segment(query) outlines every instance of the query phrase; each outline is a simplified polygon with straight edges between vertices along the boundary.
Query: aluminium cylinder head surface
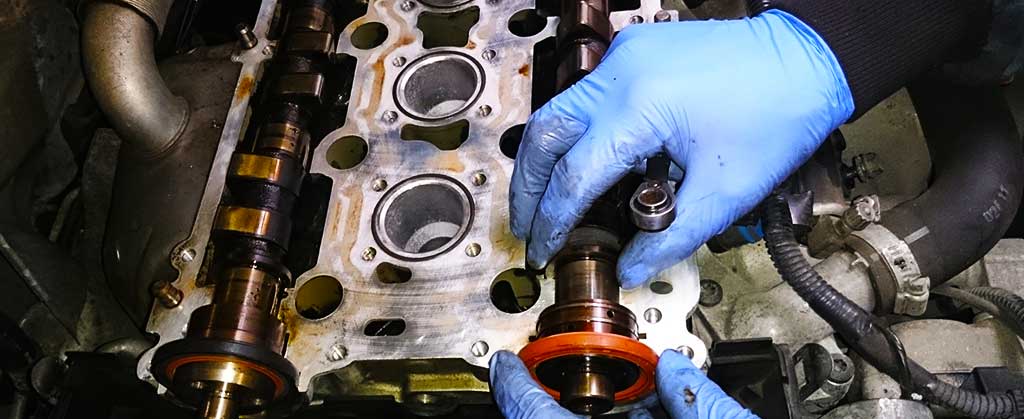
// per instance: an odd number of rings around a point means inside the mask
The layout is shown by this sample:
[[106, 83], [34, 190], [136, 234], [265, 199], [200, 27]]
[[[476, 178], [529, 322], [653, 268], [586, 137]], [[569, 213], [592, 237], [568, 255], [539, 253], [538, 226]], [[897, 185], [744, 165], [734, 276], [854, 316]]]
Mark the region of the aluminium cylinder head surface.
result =
[[[348, 71], [329, 72], [327, 86], [352, 86], [336, 98], [348, 101], [343, 121], [325, 132], [310, 152], [310, 176], [330, 181], [321, 194], [325, 209], [318, 247], [309, 270], [294, 273], [294, 285], [279, 305], [288, 336], [285, 355], [299, 373], [295, 384], [313, 400], [330, 396], [391, 396], [408, 404], [431, 405], [439, 393], [487, 395], [486, 374], [478, 374], [497, 350], [519, 351], [535, 333], [538, 314], [554, 300], [554, 280], [544, 273], [534, 274], [524, 269], [526, 247], [509, 232], [508, 185], [523, 127], [538, 98], [552, 93], [555, 62], [552, 58], [557, 17], [540, 17], [533, 0], [370, 0], [365, 13], [341, 28], [333, 47], [335, 62], [348, 63]], [[690, 346], [699, 365], [706, 359], [706, 348], [684, 325], [700, 294], [696, 265], [688, 260], [660, 275], [650, 286], [622, 292], [621, 303], [637, 315], [642, 340], [656, 351]], [[156, 306], [149, 327], [165, 342], [179, 337], [190, 311]], [[612, 23], [630, 21], [621, 13], [644, 15], [649, 23], [660, 9], [657, 1], [643, 0], [639, 9], [613, 13]], [[193, 252], [188, 262], [176, 261], [183, 273], [176, 283], [195, 281], [202, 252]], [[200, 225], [217, 200], [205, 198], [190, 245], [201, 250], [206, 239]], [[199, 306], [209, 293], [201, 288], [182, 285], [182, 307]]]

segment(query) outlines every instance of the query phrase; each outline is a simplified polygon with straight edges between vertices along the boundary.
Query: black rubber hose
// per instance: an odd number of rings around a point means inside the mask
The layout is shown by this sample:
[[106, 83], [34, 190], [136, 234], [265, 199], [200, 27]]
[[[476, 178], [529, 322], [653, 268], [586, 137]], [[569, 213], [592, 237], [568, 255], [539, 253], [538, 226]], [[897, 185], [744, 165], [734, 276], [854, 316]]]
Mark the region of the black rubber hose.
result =
[[1010, 328], [1020, 337], [1024, 337], [1024, 298], [1005, 289], [993, 287], [977, 287], [959, 291], [968, 293], [973, 296], [989, 303], [997, 308], [994, 312], [986, 310]]
[[812, 309], [817, 314], [829, 323], [856, 353], [880, 371], [897, 380], [905, 390], [919, 394], [926, 400], [939, 404], [973, 418], [1006, 418], [1019, 417], [1021, 412], [1012, 393], [982, 394], [958, 388], [943, 382], [912, 360], [908, 359], [898, 339], [890, 332], [875, 322], [874, 318], [863, 309], [833, 288], [818, 274], [804, 257], [795, 238], [788, 207], [784, 198], [775, 194], [764, 202], [764, 228], [766, 245], [776, 268], [781, 276]]
[[996, 88], [963, 87], [941, 82], [922, 80], [910, 85], [909, 92], [926, 138], [932, 163], [933, 176], [925, 193], [882, 214], [880, 223], [907, 242], [922, 271], [923, 276], [929, 277], [934, 288], [956, 275], [984, 256], [1001, 239], [1015, 216], [1024, 188], [1024, 151], [1013, 117], [1001, 92]]

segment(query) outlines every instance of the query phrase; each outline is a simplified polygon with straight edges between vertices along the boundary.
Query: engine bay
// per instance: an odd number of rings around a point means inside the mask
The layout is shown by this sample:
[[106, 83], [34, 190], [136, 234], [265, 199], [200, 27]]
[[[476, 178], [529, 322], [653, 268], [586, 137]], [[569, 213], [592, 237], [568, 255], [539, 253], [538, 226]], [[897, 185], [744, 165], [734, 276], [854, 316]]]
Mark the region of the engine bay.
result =
[[[1024, 179], [1020, 126], [1024, 113], [1024, 87], [1019, 83], [988, 90], [919, 82], [897, 93], [829, 138], [761, 207], [716, 236], [695, 254], [636, 289], [619, 289], [614, 262], [632, 234], [663, 229], [676, 213], [668, 161], [627, 176], [595, 204], [552, 263], [540, 271], [526, 265], [526, 247], [509, 228], [509, 184], [527, 120], [542, 104], [595, 68], [615, 34], [627, 26], [745, 16], [745, 2], [624, 0], [268, 0], [245, 2], [148, 0], [16, 1], [7, 30], [0, 19], [0, 41], [10, 44], [11, 87], [6, 92], [9, 143], [7, 157], [0, 157], [3, 205], [0, 209], [1, 290], [6, 302], [0, 322], [6, 361], [0, 402], [12, 418], [259, 417], [499, 417], [488, 381], [488, 363], [497, 351], [516, 352], [545, 391], [575, 413], [618, 418], [643, 407], [662, 418], [654, 382], [658, 353], [679, 350], [743, 405], [764, 418], [922, 418], [965, 417], [906, 389], [912, 374], [929, 374], [952, 388], [992, 395], [1024, 387], [1023, 301], [1024, 228], [1018, 213]], [[864, 339], [886, 349], [867, 354], [833, 325], [854, 315], [819, 316], [795, 282], [812, 272], [865, 313]]]

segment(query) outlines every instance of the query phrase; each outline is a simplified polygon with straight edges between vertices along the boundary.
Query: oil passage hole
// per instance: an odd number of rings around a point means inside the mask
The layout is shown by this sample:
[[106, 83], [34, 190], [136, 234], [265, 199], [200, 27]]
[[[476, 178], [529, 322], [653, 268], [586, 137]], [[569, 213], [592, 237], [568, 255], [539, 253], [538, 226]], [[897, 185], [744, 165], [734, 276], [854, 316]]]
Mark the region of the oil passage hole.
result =
[[493, 281], [490, 288], [490, 297], [492, 304], [502, 312], [513, 314], [521, 313], [531, 308], [538, 301], [540, 294], [540, 284], [536, 276], [525, 269], [513, 268], [501, 272]]
[[649, 286], [650, 290], [655, 293], [661, 295], [665, 295], [670, 293], [673, 291], [673, 287], [670, 283], [662, 281], [652, 281]]
[[406, 328], [406, 322], [402, 319], [378, 319], [369, 321], [364, 328], [364, 335], [377, 337], [382, 336], [397, 336], [402, 334]]
[[296, 294], [295, 301], [297, 312], [305, 318], [313, 320], [324, 318], [331, 314], [340, 306], [343, 296], [343, 289], [341, 285], [335, 278], [328, 276], [317, 276], [304, 283], [298, 290]]
[[351, 42], [354, 47], [365, 50], [374, 48], [379, 46], [387, 39], [388, 33], [388, 29], [384, 24], [377, 22], [369, 22], [357, 27], [353, 32], [351, 36]]
[[460, 120], [447, 125], [436, 127], [428, 127], [411, 124], [403, 125], [400, 132], [400, 139], [407, 141], [422, 141], [430, 143], [439, 149], [447, 151], [456, 149], [468, 139], [469, 135], [469, 122], [466, 120]]
[[454, 180], [445, 176], [430, 175], [411, 178], [395, 186], [382, 200], [374, 214], [374, 234], [384, 249], [399, 257], [415, 260], [425, 259], [448, 251], [460, 241], [468, 230], [472, 219], [472, 206], [470, 198], [465, 188]]
[[480, 11], [479, 7], [471, 7], [466, 9], [449, 13], [424, 12], [419, 15], [416, 26], [424, 34], [423, 43], [423, 48], [432, 48], [448, 46], [453, 47], [463, 47], [467, 45], [469, 38], [469, 31], [479, 20]]
[[483, 87], [484, 79], [483, 72], [475, 60], [461, 53], [447, 52], [439, 52], [422, 57], [409, 65], [400, 75], [395, 87], [395, 94], [400, 108], [406, 113], [415, 118], [425, 120], [434, 120], [443, 119], [457, 114], [468, 108], [478, 98]]
[[378, 265], [377, 266], [374, 271], [374, 275], [380, 282], [388, 284], [398, 284], [407, 282], [412, 278], [412, 273], [410, 269], [405, 267], [385, 262]]
[[515, 159], [524, 133], [525, 124], [520, 124], [509, 128], [501, 135], [499, 142], [499, 147], [502, 154], [511, 159]]
[[328, 149], [326, 155], [327, 161], [333, 168], [341, 170], [351, 169], [361, 163], [367, 155], [368, 151], [368, 146], [365, 140], [356, 136], [347, 136], [339, 139], [332, 144]]
[[518, 12], [512, 15], [508, 22], [508, 28], [510, 32], [519, 37], [529, 37], [540, 33], [545, 27], [547, 23], [546, 19], [538, 14], [536, 9], [526, 9]]

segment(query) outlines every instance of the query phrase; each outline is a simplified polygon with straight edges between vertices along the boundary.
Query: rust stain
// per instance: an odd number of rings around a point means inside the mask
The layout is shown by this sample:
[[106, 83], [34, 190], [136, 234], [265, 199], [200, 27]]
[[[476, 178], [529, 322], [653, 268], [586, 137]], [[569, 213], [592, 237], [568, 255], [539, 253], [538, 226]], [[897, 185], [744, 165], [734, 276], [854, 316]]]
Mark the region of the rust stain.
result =
[[331, 222], [336, 226], [339, 221], [345, 221], [344, 229], [341, 234], [339, 250], [342, 257], [340, 259], [344, 268], [342, 272], [349, 272], [355, 275], [358, 271], [348, 257], [344, 257], [351, 253], [358, 235], [361, 220], [359, 216], [362, 210], [363, 202], [363, 195], [359, 185], [350, 185], [343, 193], [350, 198], [350, 206], [351, 212], [348, 214], [335, 213], [335, 219]]
[[438, 154], [435, 160], [435, 167], [442, 169], [460, 173], [465, 171], [465, 166], [459, 158], [458, 153], [454, 152], [443, 152]]
[[528, 64], [524, 64], [523, 66], [518, 69], [518, 73], [523, 76], [528, 77], [529, 77], [530, 71], [530, 65]]
[[465, 48], [470, 49], [475, 49], [477, 45], [471, 40], [469, 40], [465, 46]]
[[240, 81], [238, 86], [236, 90], [236, 98], [241, 99], [251, 96], [254, 86], [254, 78], [250, 75], [245, 75]]
[[415, 42], [415, 38], [411, 36], [407, 35], [403, 35], [399, 40], [398, 42], [398, 46], [402, 46], [411, 44]]

